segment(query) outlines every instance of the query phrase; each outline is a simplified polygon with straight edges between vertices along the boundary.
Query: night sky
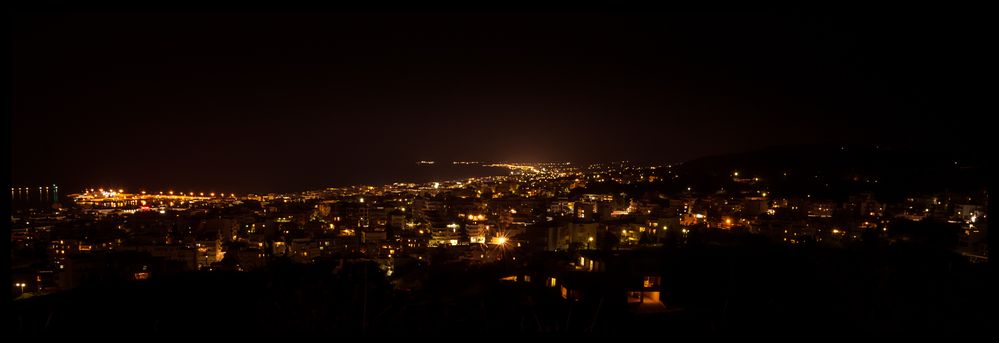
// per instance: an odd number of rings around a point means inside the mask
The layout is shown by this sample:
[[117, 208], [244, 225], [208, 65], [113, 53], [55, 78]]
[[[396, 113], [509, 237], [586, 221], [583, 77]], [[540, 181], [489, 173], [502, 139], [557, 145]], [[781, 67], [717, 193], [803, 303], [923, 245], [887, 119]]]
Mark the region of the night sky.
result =
[[12, 180], [14, 184], [122, 185], [154, 188], [169, 184], [198, 190], [219, 189], [241, 192], [294, 191], [399, 178], [416, 160], [537, 161], [680, 161], [707, 155], [745, 151], [773, 145], [812, 143], [848, 144], [865, 143], [956, 149], [975, 148], [984, 130], [968, 100], [976, 95], [966, 81], [978, 72], [968, 62], [985, 43], [971, 34], [981, 24], [953, 14], [742, 13], [499, 13], [420, 12], [364, 13], [199, 13], [103, 12], [21, 13], [14, 16], [12, 38]]

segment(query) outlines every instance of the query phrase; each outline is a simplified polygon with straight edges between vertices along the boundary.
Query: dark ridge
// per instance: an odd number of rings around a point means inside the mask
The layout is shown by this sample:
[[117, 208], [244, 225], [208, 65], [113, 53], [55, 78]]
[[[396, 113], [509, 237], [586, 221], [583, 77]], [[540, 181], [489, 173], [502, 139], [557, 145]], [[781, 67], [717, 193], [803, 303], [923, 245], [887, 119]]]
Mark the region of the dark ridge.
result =
[[958, 152], [891, 148], [882, 146], [791, 145], [774, 147], [743, 153], [712, 156], [696, 159], [682, 164], [677, 170], [694, 186], [702, 190], [713, 185], [731, 184], [736, 171], [740, 178], [756, 178], [776, 193], [797, 196], [809, 195], [832, 198], [842, 198], [851, 193], [870, 192], [886, 199], [897, 199], [911, 194], [928, 193], [983, 191], [982, 185], [986, 184], [987, 178], [982, 158]]

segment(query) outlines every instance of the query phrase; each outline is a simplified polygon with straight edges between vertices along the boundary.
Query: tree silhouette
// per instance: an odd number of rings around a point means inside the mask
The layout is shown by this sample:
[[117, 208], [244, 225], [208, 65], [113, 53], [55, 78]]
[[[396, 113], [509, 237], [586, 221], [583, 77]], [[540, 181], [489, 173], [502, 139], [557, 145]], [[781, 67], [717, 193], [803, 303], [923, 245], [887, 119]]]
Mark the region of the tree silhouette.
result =
[[620, 244], [620, 238], [612, 232], [608, 230], [606, 230], [598, 233], [596, 238], [597, 242], [597, 249], [607, 251], [614, 249]]

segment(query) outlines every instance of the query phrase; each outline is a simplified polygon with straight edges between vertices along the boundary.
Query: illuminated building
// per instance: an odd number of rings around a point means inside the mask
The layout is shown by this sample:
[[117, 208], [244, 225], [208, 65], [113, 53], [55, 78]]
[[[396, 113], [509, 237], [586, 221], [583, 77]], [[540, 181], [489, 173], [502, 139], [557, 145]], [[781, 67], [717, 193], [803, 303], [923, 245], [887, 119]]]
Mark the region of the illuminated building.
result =
[[600, 227], [600, 223], [579, 223], [571, 222], [555, 227], [548, 228], [547, 246], [547, 250], [551, 251], [560, 250], [567, 250], [573, 247], [584, 249], [596, 248], [595, 238]]

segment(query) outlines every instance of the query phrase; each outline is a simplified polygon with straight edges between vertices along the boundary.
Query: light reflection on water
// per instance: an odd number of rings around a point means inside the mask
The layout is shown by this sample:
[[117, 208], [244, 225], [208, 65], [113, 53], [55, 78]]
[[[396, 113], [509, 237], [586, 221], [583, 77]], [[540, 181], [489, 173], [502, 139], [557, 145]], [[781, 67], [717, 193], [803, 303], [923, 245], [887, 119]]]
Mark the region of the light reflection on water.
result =
[[55, 203], [65, 201], [60, 197], [64, 195], [59, 186], [55, 184], [43, 186], [16, 186], [11, 188], [11, 206], [14, 208], [43, 208], [52, 206]]

